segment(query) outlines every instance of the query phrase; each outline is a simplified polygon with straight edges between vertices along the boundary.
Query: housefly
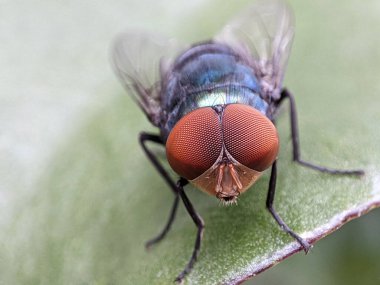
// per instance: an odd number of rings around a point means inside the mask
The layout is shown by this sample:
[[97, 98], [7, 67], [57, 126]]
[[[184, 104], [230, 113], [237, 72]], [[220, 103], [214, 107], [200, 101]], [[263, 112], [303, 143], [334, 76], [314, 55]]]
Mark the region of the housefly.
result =
[[[141, 133], [139, 139], [141, 145], [148, 158], [169, 186], [174, 195], [174, 201], [169, 218], [162, 232], [145, 244], [149, 247], [163, 239], [169, 230], [174, 219], [180, 199], [198, 229], [193, 252], [183, 271], [177, 276], [176, 281], [180, 283], [191, 270], [199, 253], [204, 227], [204, 222], [185, 193], [184, 186], [190, 182], [201, 190], [215, 197], [225, 204], [233, 204], [260, 176], [266, 169], [271, 168], [266, 207], [283, 230], [294, 238], [303, 250], [307, 253], [311, 246], [309, 242], [290, 229], [274, 209], [277, 171], [276, 162], [279, 149], [279, 139], [275, 124], [277, 111], [284, 101], [288, 101], [290, 106], [290, 123], [293, 152], [293, 160], [302, 165], [325, 173], [348, 175], [363, 175], [363, 170], [337, 170], [319, 166], [301, 159], [295, 100], [292, 94], [282, 86], [284, 74], [294, 35], [294, 24], [292, 12], [286, 4], [278, 1], [263, 1], [255, 4], [231, 21], [211, 40], [183, 48], [171, 40], [149, 33], [128, 32], [120, 35], [115, 42], [112, 52], [113, 66], [122, 83], [153, 125], [158, 128], [160, 134]], [[165, 146], [168, 163], [180, 178], [175, 182], [153, 152], [147, 146], [147, 141]]]

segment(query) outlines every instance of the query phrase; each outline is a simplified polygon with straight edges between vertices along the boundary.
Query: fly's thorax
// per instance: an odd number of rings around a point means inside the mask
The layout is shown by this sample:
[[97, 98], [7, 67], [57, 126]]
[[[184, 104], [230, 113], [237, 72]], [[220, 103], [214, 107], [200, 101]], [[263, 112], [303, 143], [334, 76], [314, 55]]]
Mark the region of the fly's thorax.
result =
[[183, 116], [196, 109], [207, 106], [223, 105], [237, 103], [249, 105], [259, 110], [264, 114], [267, 114], [269, 104], [261, 95], [261, 87], [254, 71], [244, 59], [227, 46], [220, 44], [210, 42], [192, 47], [179, 56], [162, 82], [161, 95], [161, 105], [162, 109], [165, 114], [161, 123], [162, 136], [166, 139], [173, 127]]
[[189, 113], [197, 109], [205, 107], [214, 107], [219, 105], [240, 104], [251, 106], [265, 116], [269, 115], [270, 105], [256, 93], [247, 87], [229, 83], [225, 85], [221, 84], [214, 86], [209, 90], [196, 90], [196, 92], [190, 93], [175, 105], [171, 111], [167, 111], [166, 121], [162, 124], [161, 130], [164, 138], [167, 138], [169, 134], [180, 119]]
[[276, 158], [279, 145], [277, 132], [275, 127], [271, 121], [259, 111], [250, 106], [242, 104], [230, 104], [226, 105], [217, 105], [213, 107], [203, 107], [192, 111], [180, 119], [169, 134], [166, 145], [167, 158], [172, 168], [181, 176], [187, 179], [202, 190], [228, 203], [235, 201], [238, 196], [246, 190], [258, 179], [262, 172], [270, 166]]

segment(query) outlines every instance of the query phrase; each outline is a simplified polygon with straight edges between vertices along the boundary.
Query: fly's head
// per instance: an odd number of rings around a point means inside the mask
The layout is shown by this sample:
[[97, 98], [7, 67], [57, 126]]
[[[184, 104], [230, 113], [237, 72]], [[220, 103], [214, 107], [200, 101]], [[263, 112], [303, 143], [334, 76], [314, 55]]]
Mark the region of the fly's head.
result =
[[199, 108], [189, 113], [179, 120], [169, 135], [166, 145], [167, 158], [173, 170], [202, 190], [216, 197], [225, 204], [231, 204], [235, 203], [239, 195], [248, 189], [275, 160], [278, 152], [279, 146], [277, 131], [272, 122], [262, 113], [250, 106], [241, 104], [229, 104], [229, 105]]

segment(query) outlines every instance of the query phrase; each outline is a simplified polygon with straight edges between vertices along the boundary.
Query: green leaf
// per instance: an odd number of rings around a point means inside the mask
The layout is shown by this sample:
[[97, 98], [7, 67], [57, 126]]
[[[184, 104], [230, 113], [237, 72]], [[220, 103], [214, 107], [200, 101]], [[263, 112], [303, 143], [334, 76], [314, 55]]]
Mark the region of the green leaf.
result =
[[[195, 239], [196, 229], [191, 219], [181, 205], [172, 229], [164, 240], [148, 252], [144, 248], [144, 242], [158, 233], [166, 222], [173, 199], [171, 192], [140, 149], [137, 138], [140, 130], [154, 131], [138, 109], [114, 80], [110, 86], [102, 87], [102, 92], [119, 95], [100, 107], [83, 110], [87, 117], [65, 138], [31, 192], [22, 192], [12, 205], [9, 221], [2, 223], [0, 242], [0, 282], [6, 284], [170, 284], [183, 268], [190, 257]], [[285, 107], [278, 121], [281, 144], [275, 205], [278, 212], [293, 230], [314, 243], [352, 219], [357, 217], [380, 205], [380, 124], [378, 71], [380, 57], [378, 53], [379, 40], [363, 32], [367, 26], [377, 27], [379, 19], [374, 13], [354, 17], [349, 14], [338, 18], [334, 15], [343, 8], [348, 12], [360, 7], [352, 1], [351, 5], [345, 1], [345, 7], [317, 8], [302, 7], [302, 1], [295, 6], [298, 30], [288, 72], [286, 84], [296, 97], [299, 112], [302, 158], [326, 166], [346, 169], [364, 168], [367, 174], [361, 178], [332, 176], [301, 167], [292, 162], [288, 115]], [[192, 272], [185, 280], [185, 284], [236, 284], [271, 267], [299, 250], [299, 245], [281, 230], [265, 208], [268, 172], [247, 193], [241, 196], [237, 206], [223, 207], [215, 199], [189, 186], [187, 192], [196, 209], [204, 219], [206, 226], [200, 256]], [[330, 13], [322, 19], [322, 11]], [[347, 29], [354, 18], [356, 24]], [[329, 31], [329, 27], [334, 27], [334, 32]]]

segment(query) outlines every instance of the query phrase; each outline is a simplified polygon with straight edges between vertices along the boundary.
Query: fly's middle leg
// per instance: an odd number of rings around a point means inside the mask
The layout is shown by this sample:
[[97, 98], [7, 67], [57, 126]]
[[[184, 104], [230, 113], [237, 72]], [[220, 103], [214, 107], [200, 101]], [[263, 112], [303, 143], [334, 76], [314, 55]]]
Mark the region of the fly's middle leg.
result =
[[162, 231], [158, 235], [146, 242], [145, 246], [148, 249], [155, 244], [161, 241], [166, 235], [168, 233], [175, 218], [179, 202], [179, 191], [177, 190], [177, 186], [151, 150], [148, 149], [146, 142], [152, 142], [163, 145], [164, 144], [160, 136], [153, 134], [146, 133], [142, 132], [139, 137], [139, 141], [142, 148], [149, 159], [156, 169], [164, 179], [167, 183], [175, 196], [171, 211], [168, 219]]
[[284, 99], [288, 99], [290, 104], [290, 115], [291, 133], [293, 149], [293, 160], [302, 165], [318, 171], [331, 174], [342, 175], [353, 175], [360, 176], [364, 175], [364, 171], [359, 169], [355, 170], [343, 170], [330, 168], [317, 165], [313, 163], [308, 162], [302, 159], [301, 158], [300, 148], [299, 135], [297, 115], [295, 100], [293, 96], [287, 89], [283, 89], [281, 93], [281, 98], [279, 99], [278, 104], [281, 104]]

